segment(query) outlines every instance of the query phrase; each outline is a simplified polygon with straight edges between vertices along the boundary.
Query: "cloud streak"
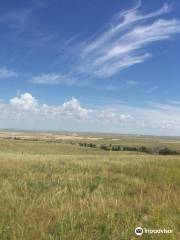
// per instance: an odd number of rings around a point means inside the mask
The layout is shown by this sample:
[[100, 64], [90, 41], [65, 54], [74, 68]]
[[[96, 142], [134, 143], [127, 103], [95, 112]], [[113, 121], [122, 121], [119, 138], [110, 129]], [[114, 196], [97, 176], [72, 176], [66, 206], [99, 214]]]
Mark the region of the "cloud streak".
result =
[[[156, 43], [160, 41], [167, 41], [180, 33], [180, 20], [176, 19], [164, 19], [163, 16], [167, 16], [173, 9], [170, 5], [166, 4], [156, 11], [148, 13], [143, 13], [141, 9], [141, 1], [138, 1], [137, 4], [130, 9], [123, 11], [121, 11], [113, 17], [99, 34], [82, 42], [68, 42], [70, 52], [68, 49], [64, 49], [63, 54], [67, 60], [66, 69], [67, 73], [63, 74], [56, 73], [60, 76], [57, 76], [53, 73], [45, 73], [40, 76], [35, 76], [31, 81], [32, 83], [45, 84], [56, 84], [79, 85], [80, 82], [90, 81], [91, 82], [98, 79], [110, 79], [121, 71], [134, 65], [139, 64], [144, 62], [154, 55], [146, 49], [153, 43]], [[71, 79], [78, 79], [75, 81]]]
[[14, 70], [10, 69], [9, 69], [6, 67], [0, 67], [0, 79], [8, 78], [17, 77], [18, 75]]
[[81, 53], [81, 60], [82, 64], [80, 68], [80, 71], [88, 73], [88, 74], [93, 73], [97, 77], [104, 78], [109, 78], [116, 74], [120, 71], [133, 65], [138, 64], [143, 62], [152, 56], [152, 54], [147, 52], [146, 47], [155, 42], [171, 39], [175, 35], [180, 33], [180, 21], [176, 19], [172, 19], [166, 20], [159, 17], [166, 14], [172, 10], [170, 6], [165, 3], [162, 8], [157, 11], [145, 14], [141, 13], [139, 9], [141, 5], [139, 1], [136, 6], [129, 10], [120, 13], [114, 18], [110, 21], [106, 30], [98, 35], [92, 40], [85, 43], [83, 49]]
[[68, 75], [59, 74], [54, 72], [49, 72], [51, 73], [43, 73], [37, 76], [36, 76], [29, 80], [30, 83], [37, 84], [42, 84], [53, 85], [60, 84], [73, 85], [75, 83], [75, 79]]

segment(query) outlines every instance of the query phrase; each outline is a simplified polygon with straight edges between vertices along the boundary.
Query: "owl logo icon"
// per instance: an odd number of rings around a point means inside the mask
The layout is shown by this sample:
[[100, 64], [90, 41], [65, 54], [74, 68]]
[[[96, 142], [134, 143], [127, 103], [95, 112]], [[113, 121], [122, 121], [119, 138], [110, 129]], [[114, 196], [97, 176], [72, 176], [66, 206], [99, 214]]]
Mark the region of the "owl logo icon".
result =
[[135, 228], [135, 233], [138, 237], [139, 236], [143, 234], [143, 228], [139, 227]]

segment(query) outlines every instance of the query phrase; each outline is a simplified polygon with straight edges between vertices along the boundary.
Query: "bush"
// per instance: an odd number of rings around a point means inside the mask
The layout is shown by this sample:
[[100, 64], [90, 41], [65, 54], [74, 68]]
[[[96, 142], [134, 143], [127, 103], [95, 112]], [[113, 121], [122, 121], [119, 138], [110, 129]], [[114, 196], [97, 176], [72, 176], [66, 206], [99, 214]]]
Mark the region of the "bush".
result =
[[158, 153], [160, 154], [158, 155], [173, 155], [178, 154], [178, 152], [174, 150], [168, 149], [170, 148], [165, 147], [165, 148], [160, 149]]
[[87, 145], [86, 143], [79, 143], [79, 146], [84, 147], [88, 146]]
[[109, 151], [111, 149], [109, 147], [105, 145], [101, 145], [100, 148], [106, 151]]
[[140, 153], [141, 152], [148, 153], [150, 151], [146, 148], [148, 147], [142, 146], [140, 147], [139, 148]]
[[96, 148], [96, 144], [90, 143], [79, 143], [79, 146], [82, 147], [87, 147]]
[[133, 147], [125, 146], [124, 148], [123, 146], [123, 151], [137, 151], [139, 150], [135, 147]]
[[96, 148], [96, 145], [92, 143], [88, 143], [87, 146], [87, 147]]
[[112, 146], [112, 151], [121, 151], [121, 146], [117, 145], [116, 146]]
[[22, 139], [18, 137], [14, 137], [14, 140], [20, 140]]

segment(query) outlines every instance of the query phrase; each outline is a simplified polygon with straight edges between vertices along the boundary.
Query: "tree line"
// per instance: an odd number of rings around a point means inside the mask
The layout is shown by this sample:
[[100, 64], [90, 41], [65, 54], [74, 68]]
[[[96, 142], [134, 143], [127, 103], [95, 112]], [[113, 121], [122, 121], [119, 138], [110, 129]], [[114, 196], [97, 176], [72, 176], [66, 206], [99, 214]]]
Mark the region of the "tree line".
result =
[[99, 148], [105, 151], [134, 151], [139, 152], [152, 154], [167, 155], [175, 155], [180, 153], [167, 147], [157, 148], [152, 149], [148, 148], [145, 146], [133, 147], [135, 146], [124, 146], [120, 145], [104, 144], [97, 145], [93, 143], [80, 142], [79, 145], [81, 147], [98, 148]]

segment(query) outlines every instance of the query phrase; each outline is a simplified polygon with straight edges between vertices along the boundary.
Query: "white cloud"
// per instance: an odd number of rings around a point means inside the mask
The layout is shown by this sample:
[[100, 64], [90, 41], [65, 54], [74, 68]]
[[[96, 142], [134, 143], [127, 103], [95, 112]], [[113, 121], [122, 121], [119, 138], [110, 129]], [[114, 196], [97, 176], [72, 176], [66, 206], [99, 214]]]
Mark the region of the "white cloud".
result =
[[16, 77], [19, 75], [14, 71], [13, 70], [6, 68], [8, 67], [0, 67], [0, 79], [7, 78]]
[[17, 109], [16, 108], [20, 110], [28, 110], [35, 111], [38, 106], [38, 102], [32, 95], [28, 93], [23, 93], [25, 94], [21, 94], [20, 97], [15, 97], [11, 99], [10, 100], [10, 104], [13, 108]]
[[144, 15], [140, 13], [139, 9], [141, 5], [141, 1], [138, 1], [136, 5], [132, 8], [128, 10], [124, 11], [120, 11], [112, 21], [107, 25], [110, 26], [110, 27], [93, 41], [89, 43], [89, 44], [84, 51], [85, 54], [90, 52], [96, 49], [98, 49], [104, 45], [105, 45], [117, 35], [130, 26], [130, 27], [137, 22], [139, 22], [143, 20], [147, 20], [151, 18], [157, 17], [161, 15], [166, 14], [171, 11], [171, 7], [169, 5], [165, 4], [163, 6], [160, 10], [147, 14]]
[[127, 85], [135, 86], [140, 84], [140, 82], [133, 80], [129, 80], [125, 83], [127, 83]]
[[159, 16], [166, 14], [172, 10], [170, 6], [166, 4], [158, 11], [146, 14], [142, 14], [139, 9], [141, 4], [139, 1], [136, 6], [129, 10], [120, 13], [114, 18], [109, 22], [107, 29], [98, 36], [93, 40], [86, 42], [83, 47], [81, 53], [81, 66], [79, 66], [79, 71], [90, 74], [92, 73], [96, 76], [101, 77], [110, 77], [118, 73], [118, 72], [135, 64], [141, 63], [152, 56], [152, 54], [146, 51], [145, 47], [154, 42], [156, 42], [169, 39], [175, 35], [180, 33], [180, 21], [176, 19], [163, 19]]
[[32, 12], [32, 8], [27, 8], [25, 9], [24, 9], [16, 11], [7, 11], [3, 14], [1, 14], [0, 19], [0, 24], [2, 24], [6, 26], [6, 28], [9, 28], [8, 31], [9, 29], [8, 33], [11, 34], [12, 32], [13, 37], [16, 36], [20, 35], [25, 29], [26, 26], [29, 18]]
[[52, 72], [48, 73], [42, 73], [41, 75], [33, 77], [30, 81], [31, 83], [40, 84], [59, 84], [85, 86], [92, 83], [93, 79], [102, 78], [100, 79], [110, 78], [121, 71], [134, 65], [142, 63], [152, 57], [153, 53], [146, 51], [150, 44], [171, 39], [174, 36], [180, 33], [180, 20], [176, 19], [164, 19], [163, 16], [168, 14], [172, 9], [170, 5], [164, 4], [159, 10], [148, 13], [143, 13], [141, 9], [141, 1], [138, 1], [136, 5], [130, 9], [120, 12], [113, 17], [104, 28], [106, 30], [100, 32], [94, 37], [89, 38], [89, 40], [82, 42], [74, 42], [72, 37], [72, 41], [67, 41], [67, 45], [70, 44], [71, 46], [69, 50], [63, 48], [63, 55], [61, 60], [66, 59], [66, 65], [68, 73], [62, 74]]
[[72, 99], [58, 106], [50, 106], [46, 104], [40, 104], [40, 102], [34, 97], [29, 93], [25, 93], [18, 96], [10, 99], [8, 103], [3, 103], [2, 101], [0, 106], [4, 113], [11, 115], [15, 114], [16, 117], [16, 115], [21, 116], [24, 118], [26, 115], [28, 118], [30, 113], [33, 116], [59, 117], [64, 118], [64, 117], [78, 119], [83, 119], [87, 117], [89, 112], [89, 110], [81, 106], [79, 101], [76, 98], [72, 97]]
[[88, 114], [89, 111], [86, 109], [81, 107], [80, 102], [75, 98], [73, 98], [69, 101], [64, 103], [62, 108], [65, 113], [69, 116], [77, 116], [81, 118], [85, 118]]
[[[54, 106], [45, 104], [41, 104], [38, 100], [29, 93], [25, 93], [13, 98], [11, 98], [8, 103], [0, 102], [0, 107], [1, 113], [3, 113], [0, 117], [0, 122], [3, 121], [7, 124], [10, 119], [13, 126], [14, 122], [21, 128], [21, 123], [25, 124], [29, 122], [35, 122], [34, 127], [35, 129], [38, 125], [40, 129], [41, 127], [40, 121], [44, 121], [42, 122], [55, 121], [55, 128], [57, 128], [59, 122], [65, 121], [66, 122], [70, 121], [70, 124], [74, 124], [78, 121], [85, 124], [94, 123], [92, 124], [100, 123], [104, 124], [111, 123], [118, 124], [123, 123], [129, 120], [131, 116], [121, 113], [123, 112], [117, 112], [115, 113], [110, 110], [106, 109], [93, 109], [82, 107], [80, 103], [77, 99], [73, 97], [69, 100], [60, 105]], [[76, 125], [73, 126], [76, 128]]]
[[177, 127], [180, 127], [180, 123], [176, 122], [177, 121], [170, 120], [168, 121], [165, 120], [161, 121], [161, 127], [165, 129], [177, 129]]
[[121, 113], [117, 111], [118, 112], [111, 110], [102, 110], [99, 115], [99, 118], [102, 123], [104, 122], [108, 124], [113, 124], [115, 125], [121, 123], [121, 124], [124, 123], [126, 124], [129, 120], [132, 120], [132, 116], [129, 114], [127, 114]]
[[50, 130], [52, 129], [57, 130], [88, 131], [101, 131], [105, 132], [128, 133], [148, 134], [171, 135], [180, 135], [180, 109], [179, 105], [172, 104], [171, 101], [169, 104], [155, 103], [150, 103], [145, 107], [136, 107], [121, 103], [112, 108], [105, 105], [101, 107], [85, 108], [75, 97], [61, 104], [56, 106], [44, 104], [29, 93], [25, 93], [10, 99], [8, 102], [0, 101], [0, 109], [1, 113], [0, 118], [0, 122], [1, 128], [10, 128], [41, 129]]
[[49, 72], [51, 73], [43, 73], [37, 76], [33, 77], [30, 81], [31, 83], [38, 84], [46, 84], [50, 85], [63, 84], [70, 85], [74, 84], [75, 81], [71, 76], [59, 74], [54, 72]]

